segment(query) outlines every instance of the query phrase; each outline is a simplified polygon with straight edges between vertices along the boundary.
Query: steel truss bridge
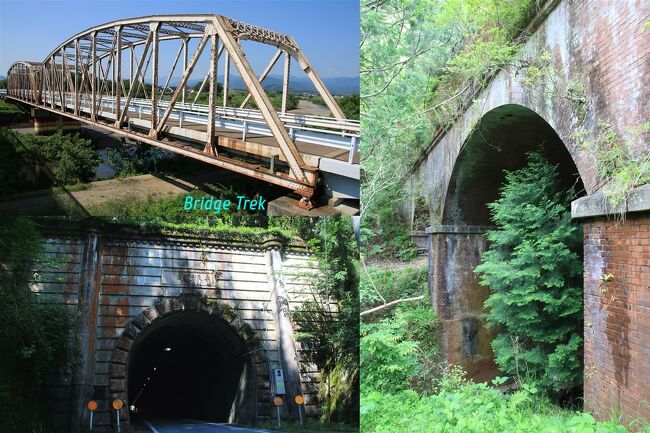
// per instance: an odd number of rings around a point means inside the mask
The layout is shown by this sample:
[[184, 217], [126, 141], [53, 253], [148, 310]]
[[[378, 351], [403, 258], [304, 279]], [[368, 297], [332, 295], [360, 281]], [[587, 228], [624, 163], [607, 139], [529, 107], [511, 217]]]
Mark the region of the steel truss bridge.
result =
[[[320, 172], [343, 180], [358, 199], [359, 169], [359, 122], [347, 119], [331, 94], [292, 37], [215, 14], [161, 15], [119, 20], [90, 28], [68, 39], [51, 52], [43, 62], [17, 61], [8, 70], [7, 97], [135, 140], [297, 191], [308, 202], [313, 195]], [[287, 113], [291, 57], [297, 61], [333, 115], [328, 117]], [[241, 42], [246, 40], [277, 47], [265, 70], [257, 77], [248, 61]], [[262, 84], [280, 57], [284, 56], [282, 102], [280, 111], [276, 111]], [[233, 64], [247, 89], [248, 94], [240, 107], [229, 107], [227, 102]], [[195, 95], [188, 91], [188, 82], [201, 56], [209, 56], [209, 69]], [[161, 65], [160, 47], [164, 44], [178, 46], [172, 64]], [[222, 98], [217, 99], [219, 62], [223, 56]], [[174, 89], [168, 86], [176, 69], [183, 74]], [[164, 83], [158, 78], [163, 65], [170, 69]], [[200, 104], [196, 101], [205, 90], [209, 104]], [[251, 99], [257, 109], [245, 108]], [[253, 158], [232, 158], [233, 153]]]

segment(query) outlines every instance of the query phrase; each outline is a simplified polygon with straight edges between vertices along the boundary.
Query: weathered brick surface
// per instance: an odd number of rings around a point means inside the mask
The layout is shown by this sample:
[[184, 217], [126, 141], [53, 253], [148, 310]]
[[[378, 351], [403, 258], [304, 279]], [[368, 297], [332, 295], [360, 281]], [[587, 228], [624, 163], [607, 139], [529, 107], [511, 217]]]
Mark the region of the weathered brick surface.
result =
[[[597, 141], [606, 123], [620, 140], [632, 142], [635, 154], [650, 153], [649, 133], [637, 133], [650, 116], [650, 42], [650, 2], [646, 0], [549, 0], [535, 3], [547, 8], [548, 15], [525, 29], [529, 36], [517, 55], [534, 63], [544, 51], [551, 55], [550, 71], [542, 81], [532, 86], [524, 84], [525, 68], [506, 67], [474, 99], [472, 104], [430, 148], [415, 168], [411, 178], [412, 195], [401, 208], [410, 221], [424, 218], [414, 210], [423, 196], [430, 205], [428, 218], [450, 228], [490, 224], [487, 203], [497, 198], [503, 169], [513, 170], [525, 166], [527, 152], [543, 143], [547, 157], [557, 164], [561, 175], [579, 176], [578, 190], [590, 195], [602, 190], [604, 180], [597, 177], [597, 160], [575, 133], [581, 130], [587, 143]], [[649, 217], [647, 213], [641, 216], [629, 215], [626, 223], [617, 225], [614, 220], [592, 219], [585, 226], [585, 274], [586, 368], [585, 398], [587, 408], [607, 418], [614, 407], [630, 419], [640, 416], [650, 419], [650, 260]], [[473, 326], [459, 327], [467, 317], [459, 307], [470, 295], [480, 300], [482, 295], [468, 270], [475, 261], [471, 249], [453, 256], [443, 242], [451, 242], [459, 235], [451, 234], [430, 236], [431, 289], [436, 308], [446, 328], [443, 339], [443, 358], [461, 363], [469, 359], [463, 352], [464, 336], [482, 334], [463, 332]], [[567, 96], [571, 87], [583, 89], [584, 105]], [[605, 287], [599, 278], [608, 272], [615, 276]], [[470, 318], [480, 318], [481, 309], [469, 310]]]
[[500, 372], [494, 361], [494, 356], [491, 346], [496, 330], [487, 328], [483, 304], [489, 295], [489, 289], [481, 285], [478, 277], [473, 270], [479, 264], [481, 255], [487, 244], [481, 229], [466, 229], [458, 233], [450, 233], [447, 227], [439, 226], [430, 235], [430, 258], [433, 262], [430, 267], [430, 294], [439, 323], [439, 341], [442, 360], [450, 364], [462, 366], [471, 378], [477, 381], [490, 381]]
[[[584, 396], [586, 409], [603, 418], [608, 418], [613, 410], [624, 415], [627, 421], [641, 417], [650, 420], [650, 213], [630, 214], [624, 223], [619, 223], [611, 219], [601, 218], [586, 221], [584, 225], [584, 290], [585, 346], [584, 350], [585, 370]], [[604, 276], [609, 274], [613, 275], [609, 281]]]

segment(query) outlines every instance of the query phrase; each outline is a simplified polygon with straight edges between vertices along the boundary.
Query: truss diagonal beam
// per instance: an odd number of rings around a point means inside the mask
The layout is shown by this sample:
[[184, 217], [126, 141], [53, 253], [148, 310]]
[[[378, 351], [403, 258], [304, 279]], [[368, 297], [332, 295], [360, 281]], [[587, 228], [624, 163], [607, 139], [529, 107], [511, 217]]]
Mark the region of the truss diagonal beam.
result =
[[214, 20], [216, 29], [224, 45], [230, 54], [234, 63], [237, 68], [239, 73], [256, 103], [274, 137], [277, 141], [287, 161], [293, 175], [300, 181], [308, 181], [302, 167], [305, 165], [301, 155], [284, 127], [281, 120], [275, 111], [270, 100], [264, 91], [259, 81], [255, 75], [240, 46], [235, 40], [231, 32], [225, 29], [230, 29], [230, 25], [226, 18], [218, 15]]
[[[142, 55], [137, 65], [136, 70], [137, 70], [136, 75], [137, 77], [139, 75], [142, 69], [143, 64], [151, 43], [152, 37], [151, 32], [147, 37]], [[121, 126], [128, 111], [131, 100], [132, 99], [134, 90], [136, 86], [131, 85], [127, 97], [124, 110], [119, 117], [117, 125], [119, 127]]]
[[166, 110], [156, 127], [156, 134], [160, 133], [164, 125], [167, 121], [183, 88], [186, 84], [210, 36], [206, 33], [200, 41], [198, 47], [193, 55], [188, 67], [184, 72], [180, 82], [176, 88], [170, 100]]
[[[289, 98], [291, 59], [295, 59], [316, 87], [336, 119], [346, 119], [336, 102], [291, 36], [213, 14], [188, 15], [162, 15], [125, 19], [99, 25], [72, 36], [53, 50], [42, 63], [16, 62], [8, 72], [8, 97], [16, 98], [41, 108], [129, 135], [152, 145], [169, 144], [172, 136], [190, 143], [203, 142], [204, 150], [182, 151], [183, 146], [174, 146], [174, 152], [188, 155], [201, 160], [218, 161], [224, 167], [281, 185], [290, 186], [308, 195], [313, 192], [316, 169], [304, 163], [317, 164], [318, 158], [300, 152], [295, 140], [339, 146], [357, 125], [332, 119], [310, 118], [306, 121], [286, 112]], [[257, 77], [247, 58], [243, 39], [274, 46], [277, 50], [262, 73]], [[226, 158], [217, 153], [217, 146], [250, 153], [255, 157], [267, 158], [280, 152], [281, 168], [247, 165], [242, 162], [225, 162]], [[262, 85], [284, 53], [282, 106], [276, 111]], [[191, 105], [185, 106], [190, 79], [202, 63], [209, 42], [210, 59], [207, 73]], [[239, 74], [247, 91], [240, 109], [227, 106], [233, 77], [231, 73]], [[175, 57], [167, 59], [160, 53], [167, 41], [177, 41], [181, 44]], [[182, 73], [178, 86], [171, 85], [172, 79], [178, 72], [181, 54], [183, 58]], [[223, 81], [218, 83], [219, 58], [224, 53]], [[200, 98], [204, 98], [204, 90], [209, 93], [207, 104], [194, 105]], [[244, 108], [252, 99], [258, 109], [252, 110]], [[162, 88], [160, 80], [161, 67], [167, 77]], [[217, 89], [222, 85], [224, 90], [217, 103]], [[123, 60], [129, 60], [129, 66], [123, 69]], [[258, 136], [267, 137], [261, 142], [255, 141]], [[197, 49], [190, 54], [190, 44]], [[332, 133], [336, 138], [320, 135]]]
[[[281, 49], [278, 49], [263, 72], [258, 78], [259, 82], [262, 83], [268, 75], [277, 62], [281, 56], [283, 52]], [[248, 93], [239, 108], [244, 108], [250, 99], [252, 94]]]

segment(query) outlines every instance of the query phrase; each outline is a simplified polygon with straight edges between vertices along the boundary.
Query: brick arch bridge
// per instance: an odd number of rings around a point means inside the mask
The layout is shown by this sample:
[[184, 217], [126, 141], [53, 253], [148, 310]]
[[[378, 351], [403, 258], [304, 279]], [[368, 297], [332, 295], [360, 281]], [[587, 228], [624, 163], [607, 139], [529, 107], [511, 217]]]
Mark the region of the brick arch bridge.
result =
[[313, 361], [313, 350], [296, 340], [292, 314], [301, 310], [304, 301], [315, 296], [312, 282], [319, 268], [300, 239], [289, 239], [275, 233], [247, 234], [217, 232], [194, 233], [165, 230], [146, 230], [95, 221], [68, 222], [39, 220], [45, 254], [30, 288], [44, 301], [62, 305], [74, 318], [74, 340], [78, 358], [69, 371], [48, 380], [53, 420], [62, 431], [86, 431], [90, 419], [86, 404], [91, 399], [99, 403], [94, 415], [94, 431], [115, 431], [117, 419], [110, 402], [117, 397], [125, 403], [119, 417], [123, 426], [142, 418], [164, 415], [218, 422], [254, 423], [275, 415], [271, 400], [276, 384], [271, 378], [276, 369], [283, 369], [286, 394], [282, 417], [299, 418], [298, 409], [293, 402], [296, 395], [304, 395], [306, 416], [318, 416], [316, 379], [320, 369]]
[[[631, 141], [631, 150], [640, 156], [650, 152], [649, 134], [639, 130], [650, 118], [650, 20], [650, 3], [642, 1], [570, 1], [552, 0], [541, 3], [538, 15], [531, 20], [524, 33], [528, 35], [513, 64], [494, 75], [486, 87], [469, 96], [465, 110], [448, 129], [439, 130], [432, 143], [414, 167], [410, 177], [411, 197], [401, 208], [413, 226], [415, 239], [429, 251], [431, 298], [442, 324], [441, 340], [446, 361], [464, 365], [476, 379], [485, 379], [497, 374], [490, 345], [494, 332], [485, 326], [483, 304], [490, 290], [480, 285], [473, 271], [487, 245], [483, 233], [491, 225], [486, 204], [494, 200], [504, 180], [503, 170], [522, 168], [528, 151], [541, 149], [559, 168], [564, 185], [575, 187], [582, 197], [572, 202], [572, 216], [583, 224], [584, 240], [585, 408], [606, 418], [613, 408], [630, 420], [640, 417], [650, 420], [650, 384], [645, 377], [650, 368], [650, 185], [636, 187], [625, 204], [616, 209], [607, 206], [593, 153], [586, 150], [585, 143], [599, 140], [603, 133], [615, 134], [620, 142]], [[610, 273], [614, 276], [603, 295], [601, 275]], [[532, 65], [544, 72], [534, 81], [527, 74]], [[613, 214], [625, 213], [625, 222], [621, 224]]]

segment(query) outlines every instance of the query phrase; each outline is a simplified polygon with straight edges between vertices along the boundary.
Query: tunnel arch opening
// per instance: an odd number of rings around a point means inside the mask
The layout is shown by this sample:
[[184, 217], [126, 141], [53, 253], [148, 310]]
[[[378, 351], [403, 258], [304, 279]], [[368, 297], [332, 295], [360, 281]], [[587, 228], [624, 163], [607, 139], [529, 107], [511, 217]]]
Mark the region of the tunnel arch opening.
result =
[[186, 418], [217, 422], [231, 422], [235, 418], [236, 400], [245, 371], [247, 349], [244, 341], [222, 320], [202, 312], [181, 311], [172, 313], [155, 321], [137, 337], [131, 348], [127, 365], [127, 394], [128, 406], [134, 415], [146, 418]]
[[[585, 187], [569, 149], [551, 126], [536, 112], [519, 104], [506, 104], [487, 111], [466, 139], [455, 161], [443, 200], [440, 226], [431, 228], [433, 258], [432, 281], [432, 299], [438, 315], [443, 322], [441, 339], [447, 362], [463, 366], [470, 376], [477, 381], [490, 380], [500, 374], [491, 345], [499, 330], [488, 326], [484, 303], [491, 293], [490, 288], [480, 285], [480, 278], [473, 272], [488, 246], [484, 231], [494, 227], [487, 204], [496, 200], [505, 181], [505, 171], [519, 170], [527, 165], [529, 152], [540, 151], [550, 163], [557, 167], [561, 187], [566, 190], [573, 187], [577, 197], [585, 195]], [[576, 252], [582, 257], [582, 250]]]
[[[192, 419], [210, 422], [247, 424], [254, 425], [257, 419], [257, 371], [267, 360], [259, 338], [253, 330], [230, 306], [204, 300], [199, 296], [185, 294], [173, 299], [163, 299], [142, 312], [127, 324], [114, 349], [110, 368], [111, 382], [110, 390], [112, 399], [119, 398], [125, 403], [119, 417], [126, 423], [137, 423], [145, 419]], [[113, 415], [113, 425], [118, 421]]]

